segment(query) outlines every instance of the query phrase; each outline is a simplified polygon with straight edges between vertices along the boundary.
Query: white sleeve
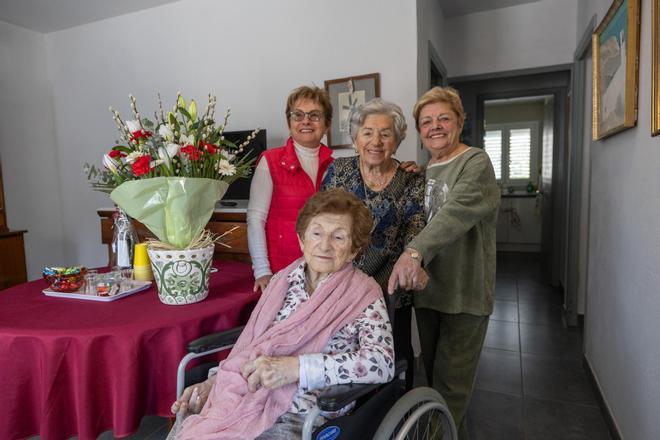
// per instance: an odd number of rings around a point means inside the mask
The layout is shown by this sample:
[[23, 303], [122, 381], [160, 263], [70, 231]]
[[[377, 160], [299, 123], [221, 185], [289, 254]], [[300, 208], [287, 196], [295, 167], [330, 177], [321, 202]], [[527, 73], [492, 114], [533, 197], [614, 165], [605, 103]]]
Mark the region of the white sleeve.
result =
[[265, 225], [269, 210], [272, 197], [273, 185], [266, 159], [262, 158], [255, 169], [253, 178], [251, 183], [250, 194], [247, 210], [248, 246], [250, 255], [252, 260], [252, 265], [255, 279], [263, 276], [272, 274], [270, 267], [266, 242]]

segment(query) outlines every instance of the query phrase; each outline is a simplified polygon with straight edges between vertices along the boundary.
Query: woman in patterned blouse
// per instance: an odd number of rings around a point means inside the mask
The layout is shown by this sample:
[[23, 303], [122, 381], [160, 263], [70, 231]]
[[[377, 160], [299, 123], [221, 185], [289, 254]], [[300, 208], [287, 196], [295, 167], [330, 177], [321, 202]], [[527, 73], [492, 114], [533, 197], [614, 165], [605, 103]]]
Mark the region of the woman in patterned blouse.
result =
[[[307, 201], [298, 218], [296, 228], [303, 256], [275, 275], [260, 298], [246, 326], [229, 356], [205, 382], [187, 388], [171, 408], [174, 413], [192, 414], [181, 424], [176, 424], [168, 438], [191, 439], [257, 438], [261, 440], [279, 438], [300, 438], [305, 415], [317, 405], [316, 398], [328, 386], [350, 383], [384, 383], [392, 380], [394, 372], [394, 350], [390, 322], [380, 286], [371, 278], [350, 264], [354, 257], [368, 244], [373, 221], [369, 211], [359, 199], [344, 190], [337, 189], [316, 194]], [[321, 413], [315, 424], [320, 425], [328, 418], [344, 414], [351, 409], [350, 405], [335, 413]]]
[[[374, 277], [384, 291], [394, 265], [408, 243], [424, 226], [423, 194], [424, 186], [424, 176], [404, 171], [393, 157], [399, 145], [406, 135], [406, 123], [400, 107], [395, 104], [376, 98], [352, 111], [349, 117], [351, 136], [358, 156], [337, 159], [329, 166], [321, 189], [343, 188], [357, 196], [370, 210], [374, 218], [374, 226], [369, 247], [353, 262], [357, 267]], [[413, 359], [410, 333], [412, 300], [408, 292], [400, 292], [396, 300], [395, 325], [395, 351], [399, 357], [407, 359], [410, 366]], [[408, 369], [406, 381], [408, 388], [412, 387], [412, 369]], [[423, 288], [423, 279], [420, 283], [416, 288]]]

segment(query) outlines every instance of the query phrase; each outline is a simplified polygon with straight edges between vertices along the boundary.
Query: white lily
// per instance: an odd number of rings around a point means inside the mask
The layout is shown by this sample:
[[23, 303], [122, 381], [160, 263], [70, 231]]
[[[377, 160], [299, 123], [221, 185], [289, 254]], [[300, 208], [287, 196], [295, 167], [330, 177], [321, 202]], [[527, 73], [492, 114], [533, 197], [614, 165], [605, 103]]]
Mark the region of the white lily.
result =
[[127, 155], [125, 159], [126, 163], [132, 164], [139, 158], [144, 155], [144, 153], [140, 151], [133, 151]]
[[194, 135], [186, 136], [188, 135], [181, 135], [179, 139], [179, 143], [183, 146], [188, 145], [195, 145], [195, 139]]
[[107, 154], [104, 154], [102, 162], [105, 167], [114, 174], [118, 174], [118, 168], [119, 164], [112, 158]]
[[165, 148], [170, 158], [174, 158], [179, 152], [179, 150], [181, 147], [180, 145], [173, 143], [168, 143]]
[[136, 120], [130, 120], [125, 122], [126, 125], [131, 134], [142, 129], [140, 122]]
[[150, 162], [150, 168], [152, 168], [152, 169], [164, 163], [165, 161], [161, 159], [157, 159], [159, 160], [154, 160]]
[[171, 159], [165, 147], [159, 147], [158, 150], [158, 155], [163, 164], [164, 162], [169, 169], [171, 166]]
[[233, 176], [236, 172], [236, 167], [228, 161], [223, 159], [219, 161], [217, 165], [217, 169], [220, 174], [224, 176]]
[[159, 129], [159, 133], [166, 141], [170, 142], [174, 139], [174, 135], [172, 130], [171, 129], [168, 125], [161, 125]]

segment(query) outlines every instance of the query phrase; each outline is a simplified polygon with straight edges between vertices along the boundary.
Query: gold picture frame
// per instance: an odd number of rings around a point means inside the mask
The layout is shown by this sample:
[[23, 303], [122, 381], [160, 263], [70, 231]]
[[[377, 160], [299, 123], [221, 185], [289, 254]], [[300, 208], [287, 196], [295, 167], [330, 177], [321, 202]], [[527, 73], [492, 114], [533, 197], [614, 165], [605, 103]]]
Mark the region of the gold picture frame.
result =
[[660, 135], [660, 49], [660, 0], [654, 0], [652, 7], [652, 16], [653, 14], [652, 23], [652, 124], [651, 135], [654, 136]]
[[614, 0], [607, 13], [592, 36], [593, 84], [592, 103], [593, 107], [592, 134], [593, 140], [598, 140], [635, 126], [637, 122], [638, 90], [639, 38], [640, 0]]
[[353, 145], [349, 132], [349, 123], [348, 118], [351, 109], [363, 104], [376, 97], [380, 97], [380, 77], [379, 73], [372, 73], [370, 74], [360, 75], [324, 81], [325, 88], [329, 94], [333, 110], [332, 122], [327, 135], [329, 148], [349, 148]]

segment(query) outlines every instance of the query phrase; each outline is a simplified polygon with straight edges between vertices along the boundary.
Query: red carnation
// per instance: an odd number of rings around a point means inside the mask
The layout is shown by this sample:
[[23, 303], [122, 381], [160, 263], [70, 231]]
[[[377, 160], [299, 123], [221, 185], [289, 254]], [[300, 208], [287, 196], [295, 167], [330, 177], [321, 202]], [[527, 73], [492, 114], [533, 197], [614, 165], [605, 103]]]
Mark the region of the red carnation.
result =
[[129, 140], [133, 141], [137, 141], [141, 139], [145, 139], [151, 136], [152, 136], [152, 132], [151, 132], [147, 130], [141, 129], [134, 132], [132, 132], [131, 139]]
[[206, 150], [209, 154], [213, 155], [214, 153], [215, 155], [218, 150], [218, 148], [216, 145], [200, 141], [200, 147]]
[[111, 158], [115, 159], [117, 158], [126, 157], [126, 154], [118, 150], [111, 150], [108, 154]]
[[132, 165], [132, 170], [136, 176], [140, 176], [146, 174], [150, 171], [150, 165], [151, 157], [148, 155], [143, 155], [138, 158]]
[[200, 159], [202, 152], [198, 149], [196, 148], [192, 145], [186, 145], [180, 149], [180, 154], [185, 153], [191, 161], [197, 161]]

